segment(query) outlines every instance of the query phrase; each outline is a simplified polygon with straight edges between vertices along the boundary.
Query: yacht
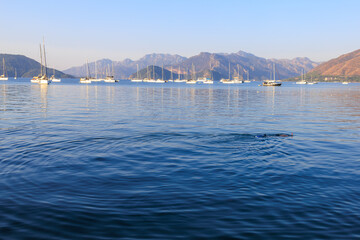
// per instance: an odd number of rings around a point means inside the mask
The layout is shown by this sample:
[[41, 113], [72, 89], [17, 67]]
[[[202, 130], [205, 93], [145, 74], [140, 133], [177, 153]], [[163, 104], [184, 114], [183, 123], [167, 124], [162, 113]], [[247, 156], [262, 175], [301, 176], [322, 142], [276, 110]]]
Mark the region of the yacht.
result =
[[[46, 55], [44, 40], [43, 41], [43, 45], [42, 47], [40, 43], [40, 52], [41, 68], [40, 75], [33, 77], [31, 80], [32, 83], [37, 83], [43, 85], [47, 85], [51, 83], [51, 79], [48, 78], [47, 73]], [[43, 56], [44, 58], [44, 66], [43, 63]]]
[[141, 82], [144, 81], [140, 78], [139, 77], [139, 66], [137, 63], [137, 77], [135, 79], [131, 79], [131, 82]]
[[301, 81], [297, 81], [296, 84], [309, 84], [307, 83], [309, 82], [305, 81], [304, 76], [304, 71], [303, 69], [302, 74], [301, 79], [302, 77]]
[[234, 81], [233, 81], [229, 79], [221, 79], [220, 82], [222, 82], [224, 84], [234, 84]]
[[4, 76], [6, 75], [5, 72], [6, 74], [5, 61], [3, 57], [3, 73], [4, 74], [0, 75], [0, 80], [8, 80], [8, 77]]
[[263, 81], [262, 86], [280, 86], [283, 84], [279, 81], [275, 80], [275, 63], [273, 63], [273, 80], [265, 80]]
[[187, 80], [186, 83], [189, 84], [196, 84], [197, 82], [197, 80], [196, 80], [190, 79], [192, 80]]
[[61, 82], [61, 79], [55, 77], [55, 70], [53, 67], [53, 74], [50, 78], [52, 82]]
[[275, 80], [264, 80], [262, 84], [262, 86], [281, 86], [282, 84], [282, 83]]
[[208, 79], [208, 78], [204, 81], [202, 82], [205, 84], [212, 84], [215, 82], [211, 79]]
[[80, 83], [83, 83], [88, 84], [92, 82], [90, 77], [89, 76], [89, 70], [88, 61], [87, 61], [85, 66], [86, 68], [86, 77], [80, 78]]
[[110, 68], [108, 64], [108, 70], [107, 74], [108, 73], [105, 79], [104, 78], [104, 82], [110, 83], [114, 83], [119, 81], [117, 80], [115, 80], [114, 75], [114, 66], [112, 62], [112, 75], [110, 75]]

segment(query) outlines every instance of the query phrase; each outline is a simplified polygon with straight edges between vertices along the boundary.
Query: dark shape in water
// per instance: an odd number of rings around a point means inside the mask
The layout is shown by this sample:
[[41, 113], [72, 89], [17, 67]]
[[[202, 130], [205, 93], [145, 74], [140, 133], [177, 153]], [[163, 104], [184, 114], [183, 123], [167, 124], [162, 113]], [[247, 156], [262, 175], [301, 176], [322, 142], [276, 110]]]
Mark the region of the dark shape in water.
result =
[[281, 133], [277, 133], [279, 134], [264, 134], [256, 135], [257, 138], [261, 138], [272, 137], [293, 137], [293, 133], [289, 134]]

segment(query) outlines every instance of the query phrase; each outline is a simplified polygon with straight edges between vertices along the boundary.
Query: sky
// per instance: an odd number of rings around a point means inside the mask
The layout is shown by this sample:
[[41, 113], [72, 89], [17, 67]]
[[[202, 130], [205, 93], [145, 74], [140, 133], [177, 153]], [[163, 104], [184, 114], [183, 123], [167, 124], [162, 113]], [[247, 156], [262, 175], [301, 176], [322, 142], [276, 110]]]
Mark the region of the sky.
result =
[[39, 61], [39, 44], [45, 39], [48, 66], [61, 70], [84, 64], [86, 60], [93, 61], [105, 58], [118, 61], [128, 58], [136, 60], [149, 53], [167, 53], [190, 57], [201, 52], [224, 53], [232, 53], [240, 50], [265, 58], [283, 58], [308, 57], [314, 61], [326, 61], [352, 51], [359, 49], [360, 37], [360, 1], [356, 0], [210, 0], [70, 0], [53, 1], [37, 0], [0, 0], [1, 13], [0, 18], [1, 27], [0, 34], [0, 53], [21, 54]]

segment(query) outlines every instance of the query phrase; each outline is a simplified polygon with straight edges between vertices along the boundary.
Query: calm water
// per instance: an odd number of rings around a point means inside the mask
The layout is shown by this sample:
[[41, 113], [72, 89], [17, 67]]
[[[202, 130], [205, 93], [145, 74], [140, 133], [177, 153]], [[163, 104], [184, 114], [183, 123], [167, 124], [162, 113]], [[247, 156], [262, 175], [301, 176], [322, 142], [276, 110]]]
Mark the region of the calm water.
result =
[[[48, 86], [30, 85], [29, 79], [15, 80], [0, 83], [0, 238], [7, 239], [194, 239], [259, 239], [360, 239], [360, 84], [321, 83], [313, 86], [300, 86], [288, 82], [277, 88], [259, 87], [256, 83], [228, 86], [219, 84], [190, 86], [182, 83], [155, 84], [122, 82], [114, 84], [81, 85], [68, 79]], [[289, 137], [279, 136], [283, 134], [294, 135]]]

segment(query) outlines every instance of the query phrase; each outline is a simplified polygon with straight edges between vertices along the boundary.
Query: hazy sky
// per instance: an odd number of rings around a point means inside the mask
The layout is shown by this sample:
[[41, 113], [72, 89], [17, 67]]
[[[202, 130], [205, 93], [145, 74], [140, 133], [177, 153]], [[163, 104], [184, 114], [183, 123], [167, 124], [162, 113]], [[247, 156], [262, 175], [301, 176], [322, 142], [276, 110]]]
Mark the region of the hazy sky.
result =
[[282, 58], [307, 57], [316, 61], [325, 61], [360, 48], [360, 1], [356, 0], [276, 0], [152, 0], [77, 0], [46, 1], [34, 0], [0, 0], [0, 23], [0, 53], [22, 54], [39, 61], [38, 46], [44, 35], [47, 50], [48, 64], [62, 70], [75, 65], [81, 65], [87, 60], [91, 61], [106, 58], [118, 61], [127, 58], [135, 60], [149, 53], [166, 53], [177, 54], [188, 57], [203, 52], [236, 52], [241, 50], [266, 58]]

